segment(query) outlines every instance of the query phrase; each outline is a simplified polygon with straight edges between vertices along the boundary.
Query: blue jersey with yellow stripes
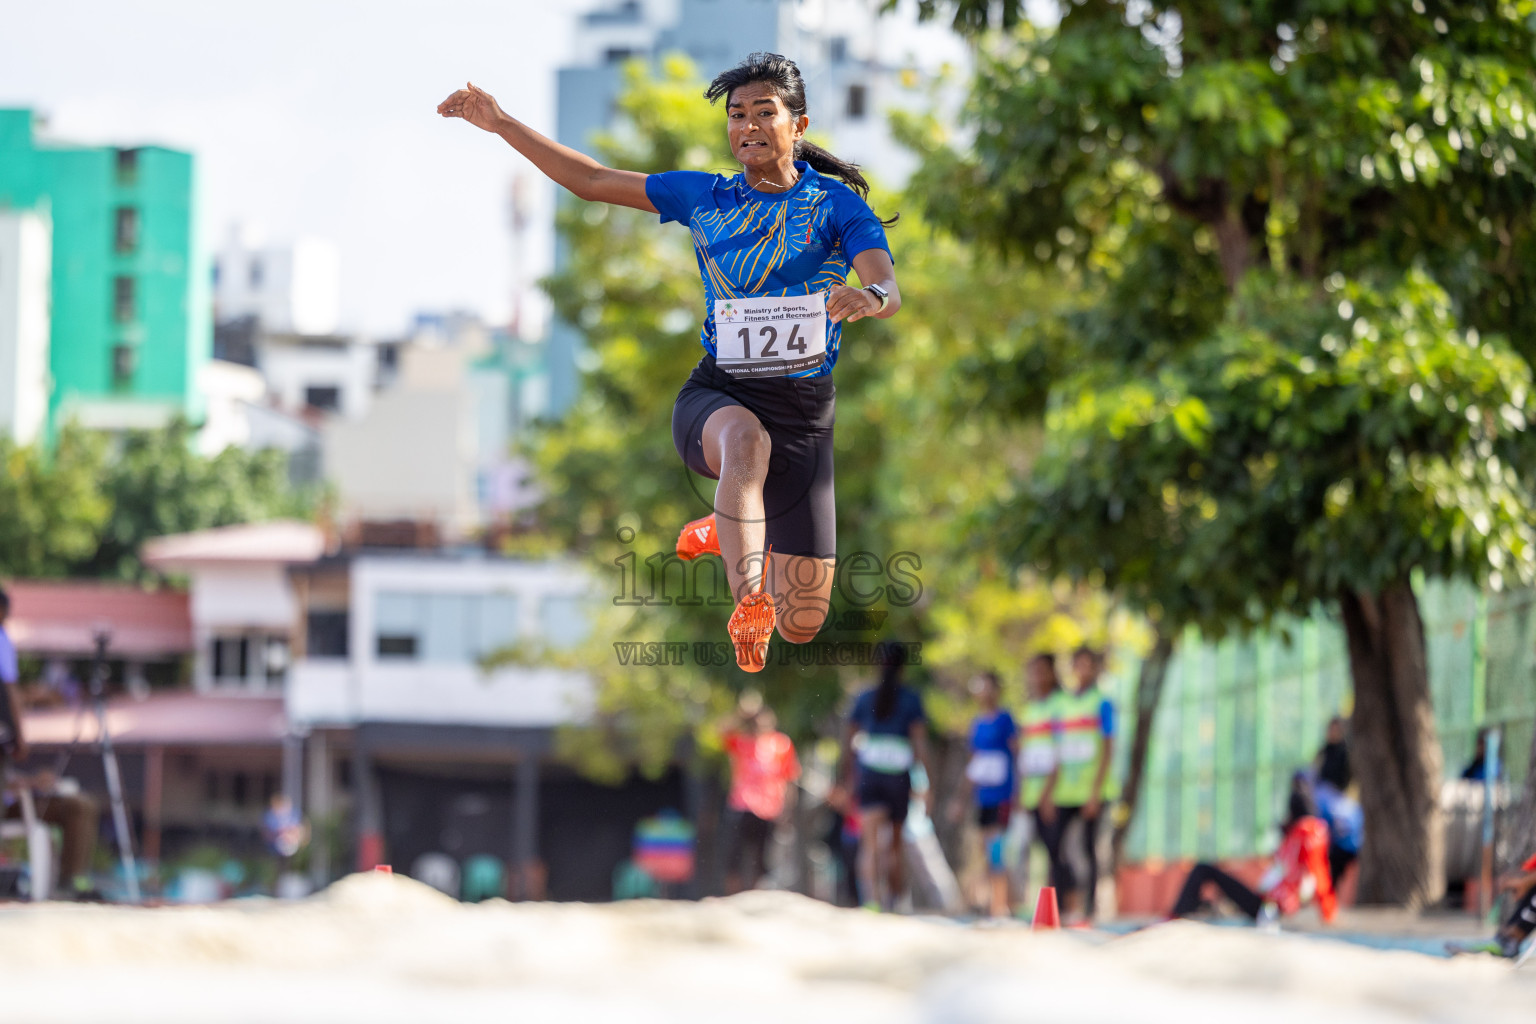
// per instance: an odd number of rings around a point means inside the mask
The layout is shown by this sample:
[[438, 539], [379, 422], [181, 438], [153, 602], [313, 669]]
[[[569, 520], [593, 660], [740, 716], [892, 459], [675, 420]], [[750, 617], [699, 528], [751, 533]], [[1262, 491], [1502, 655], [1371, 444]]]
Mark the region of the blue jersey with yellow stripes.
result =
[[[865, 202], [843, 182], [821, 176], [804, 162], [796, 161], [799, 180], [788, 192], [774, 194], [749, 189], [741, 173], [731, 177], [706, 172], [678, 171], [649, 175], [645, 191], [664, 222], [677, 221], [689, 226], [705, 291], [705, 316], [700, 340], [709, 355], [717, 354], [713, 314], [715, 299], [810, 295], [845, 283], [852, 260], [867, 249], [890, 250], [883, 227]], [[830, 374], [837, 358], [842, 325], [829, 323], [825, 364], [793, 376], [807, 377]]]

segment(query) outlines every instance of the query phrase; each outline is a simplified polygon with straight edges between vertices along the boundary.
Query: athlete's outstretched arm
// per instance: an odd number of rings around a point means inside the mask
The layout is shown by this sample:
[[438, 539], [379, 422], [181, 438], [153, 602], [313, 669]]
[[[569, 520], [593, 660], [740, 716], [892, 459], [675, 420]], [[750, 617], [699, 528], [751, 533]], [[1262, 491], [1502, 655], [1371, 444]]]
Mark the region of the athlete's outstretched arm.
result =
[[475, 126], [499, 136], [538, 168], [545, 175], [583, 200], [605, 202], [655, 213], [656, 209], [647, 196], [645, 189], [646, 174], [609, 168], [586, 155], [549, 139], [504, 113], [491, 95], [468, 82], [466, 88], [455, 92], [438, 106], [438, 113], [443, 117], [464, 119]]

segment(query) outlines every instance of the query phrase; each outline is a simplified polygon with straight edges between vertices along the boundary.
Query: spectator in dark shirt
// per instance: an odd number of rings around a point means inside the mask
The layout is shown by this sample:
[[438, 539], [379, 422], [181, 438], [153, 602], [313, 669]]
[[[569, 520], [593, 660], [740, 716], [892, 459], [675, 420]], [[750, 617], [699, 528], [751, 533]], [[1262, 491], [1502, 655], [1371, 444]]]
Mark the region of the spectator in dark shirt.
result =
[[1348, 790], [1352, 779], [1346, 735], [1346, 720], [1341, 716], [1335, 716], [1330, 720], [1325, 736], [1325, 743], [1316, 757], [1317, 780], [1333, 785], [1341, 793]]
[[1469, 781], [1482, 782], [1486, 780], [1487, 770], [1486, 764], [1487, 756], [1487, 729], [1481, 729], [1477, 733], [1473, 757], [1461, 774], [1461, 779]]

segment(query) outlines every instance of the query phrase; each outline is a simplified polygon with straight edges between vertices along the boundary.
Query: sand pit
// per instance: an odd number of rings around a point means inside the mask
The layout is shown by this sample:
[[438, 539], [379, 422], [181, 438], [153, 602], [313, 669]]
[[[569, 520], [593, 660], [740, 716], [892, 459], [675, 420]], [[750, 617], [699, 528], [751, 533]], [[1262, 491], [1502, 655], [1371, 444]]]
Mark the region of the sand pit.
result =
[[1217, 1021], [1250, 1024], [1403, 1024], [1407, 1022], [1528, 1022], [1536, 1018], [1536, 972], [1482, 957], [1446, 961], [1409, 953], [1381, 952], [1313, 938], [1189, 924], [1168, 925], [1113, 941], [1082, 934], [1033, 935], [1019, 926], [973, 926], [845, 911], [783, 893], [757, 893], [700, 903], [642, 902], [603, 906], [490, 902], [466, 907], [404, 877], [357, 875], [302, 903], [248, 902], [210, 907], [146, 909], [59, 905], [5, 907], [0, 917], [0, 1020], [42, 1024], [57, 1022], [430, 1022], [434, 1021], [811, 1022], [1071, 1022], [1075, 1024]]

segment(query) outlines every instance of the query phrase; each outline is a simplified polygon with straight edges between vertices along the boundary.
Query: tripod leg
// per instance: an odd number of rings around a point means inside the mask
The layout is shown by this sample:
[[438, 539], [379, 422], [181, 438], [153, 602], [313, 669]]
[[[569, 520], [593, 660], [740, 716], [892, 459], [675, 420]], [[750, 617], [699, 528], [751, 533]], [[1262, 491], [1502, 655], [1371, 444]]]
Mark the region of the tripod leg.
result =
[[139, 903], [141, 899], [136, 867], [118, 764], [108, 730], [104, 707], [98, 699], [97, 707], [101, 750], [114, 824], [130, 902]]

